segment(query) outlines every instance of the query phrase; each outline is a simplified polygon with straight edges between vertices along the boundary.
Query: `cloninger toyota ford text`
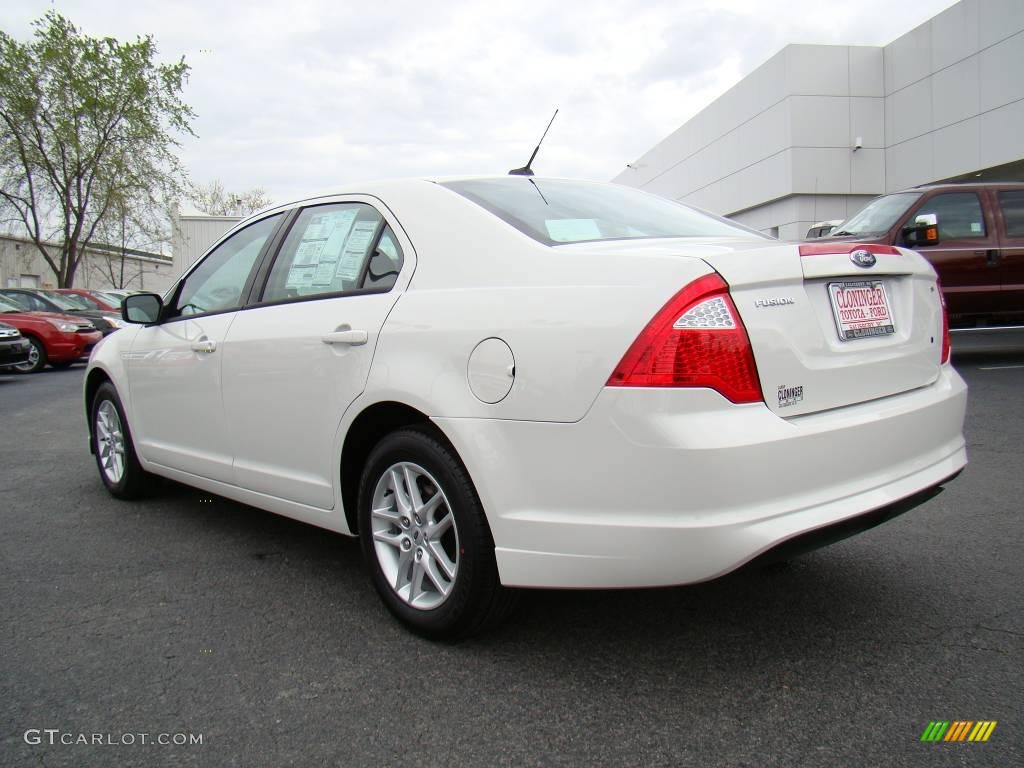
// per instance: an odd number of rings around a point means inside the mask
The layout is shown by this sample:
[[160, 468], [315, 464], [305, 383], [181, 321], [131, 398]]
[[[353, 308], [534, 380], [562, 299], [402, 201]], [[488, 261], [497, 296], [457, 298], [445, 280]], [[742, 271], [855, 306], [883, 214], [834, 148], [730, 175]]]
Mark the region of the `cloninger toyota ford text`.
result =
[[512, 176], [370, 183], [262, 211], [239, 223], [194, 264], [167, 295], [127, 296], [121, 312], [131, 326], [102, 340], [91, 357], [84, 388], [91, 444], [105, 486], [120, 499], [139, 496], [157, 475], [344, 534], [359, 535], [373, 583], [389, 609], [412, 630], [434, 638], [463, 638], [506, 615], [514, 587], [609, 588], [679, 585], [716, 578], [771, 550], [811, 547], [872, 526], [931, 497], [965, 466], [965, 384], [951, 366], [946, 316], [934, 270], [918, 253], [891, 245], [850, 243], [784, 244], [736, 224], [641, 191], [609, 184]]

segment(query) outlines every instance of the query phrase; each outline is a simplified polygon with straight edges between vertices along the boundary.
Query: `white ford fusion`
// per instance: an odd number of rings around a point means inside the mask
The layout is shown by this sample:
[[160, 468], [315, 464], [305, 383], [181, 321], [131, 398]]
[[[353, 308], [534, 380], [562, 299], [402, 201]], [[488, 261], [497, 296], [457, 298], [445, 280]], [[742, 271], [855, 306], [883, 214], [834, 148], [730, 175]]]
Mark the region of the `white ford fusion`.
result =
[[781, 243], [724, 220], [627, 187], [562, 180], [503, 177], [378, 182], [265, 210], [241, 222], [194, 264], [166, 296], [128, 296], [122, 311], [132, 326], [104, 339], [92, 355], [84, 386], [91, 444], [104, 483], [117, 498], [137, 497], [157, 475], [341, 533], [359, 535], [374, 585], [391, 611], [410, 628], [432, 637], [462, 637], [497, 619], [509, 605], [509, 587], [606, 588], [687, 584], [720, 576], [770, 550], [807, 548], [862, 530], [926, 500], [965, 466], [965, 385], [951, 366], [942, 297], [930, 264], [912, 251], [877, 245]]

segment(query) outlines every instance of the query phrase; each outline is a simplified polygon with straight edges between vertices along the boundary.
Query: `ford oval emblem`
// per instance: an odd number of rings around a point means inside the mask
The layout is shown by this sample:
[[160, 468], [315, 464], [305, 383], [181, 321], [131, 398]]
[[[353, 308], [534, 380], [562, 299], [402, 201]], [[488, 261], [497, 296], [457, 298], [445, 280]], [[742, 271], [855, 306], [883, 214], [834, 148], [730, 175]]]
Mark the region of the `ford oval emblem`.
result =
[[872, 253], [866, 250], [855, 250], [850, 255], [851, 260], [857, 267], [868, 268], [874, 266], [876, 263], [876, 256]]

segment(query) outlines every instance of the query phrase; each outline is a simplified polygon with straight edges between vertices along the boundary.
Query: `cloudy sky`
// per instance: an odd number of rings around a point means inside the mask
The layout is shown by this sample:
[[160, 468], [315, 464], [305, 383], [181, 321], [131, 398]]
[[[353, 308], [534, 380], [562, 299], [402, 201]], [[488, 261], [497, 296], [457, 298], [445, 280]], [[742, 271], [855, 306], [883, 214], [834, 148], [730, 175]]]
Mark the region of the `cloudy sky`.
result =
[[0, 27], [17, 38], [28, 38], [32, 21], [54, 6], [88, 34], [129, 39], [146, 33], [155, 35], [163, 59], [184, 58], [193, 68], [184, 98], [197, 110], [196, 137], [185, 140], [181, 154], [195, 182], [220, 178], [232, 192], [262, 185], [279, 202], [350, 180], [427, 174], [502, 173], [525, 162], [555, 107], [562, 109], [533, 168], [540, 174], [607, 180], [787, 43], [885, 44], [952, 4], [952, 0], [641, 0], [459, 1], [411, 2], [327, 0], [227, 3], [216, 0], [172, 0], [129, 3], [13, 0], [0, 7]]

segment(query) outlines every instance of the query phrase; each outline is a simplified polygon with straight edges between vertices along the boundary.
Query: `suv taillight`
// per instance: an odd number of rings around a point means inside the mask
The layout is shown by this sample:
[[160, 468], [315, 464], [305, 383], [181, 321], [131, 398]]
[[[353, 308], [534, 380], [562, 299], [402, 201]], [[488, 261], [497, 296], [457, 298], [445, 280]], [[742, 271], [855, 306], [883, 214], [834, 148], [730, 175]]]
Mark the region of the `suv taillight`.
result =
[[699, 278], [682, 289], [655, 315], [628, 350], [607, 382], [608, 386], [631, 387], [707, 387], [717, 391], [734, 403], [762, 402], [763, 397], [751, 346], [743, 324], [728, 291], [728, 285], [716, 272]]

